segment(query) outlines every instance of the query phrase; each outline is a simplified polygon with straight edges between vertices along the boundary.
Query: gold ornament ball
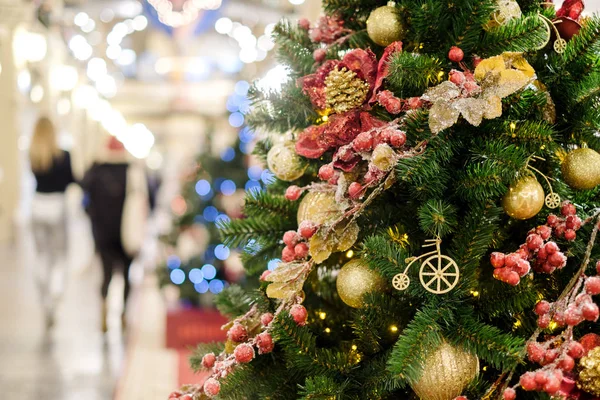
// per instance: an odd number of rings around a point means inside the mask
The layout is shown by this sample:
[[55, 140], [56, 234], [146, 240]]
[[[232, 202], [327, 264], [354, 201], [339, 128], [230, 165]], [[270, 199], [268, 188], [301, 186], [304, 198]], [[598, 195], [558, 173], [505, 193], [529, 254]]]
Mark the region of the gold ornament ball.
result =
[[585, 190], [592, 189], [600, 183], [600, 154], [594, 150], [589, 148], [581, 148], [572, 151], [567, 155], [562, 165], [562, 172], [565, 182], [574, 189]]
[[503, 207], [505, 211], [510, 217], [521, 220], [525, 220], [533, 217], [538, 214], [544, 204], [545, 196], [543, 188], [534, 176], [527, 176], [509, 187], [509, 190], [503, 199]]
[[369, 268], [364, 260], [354, 259], [345, 264], [339, 272], [336, 284], [338, 294], [344, 303], [353, 308], [361, 308], [363, 305], [363, 297], [366, 293], [374, 291], [380, 291], [386, 289], [386, 282], [378, 273]]
[[370, 38], [376, 43], [381, 46], [387, 46], [396, 41], [402, 40], [405, 34], [405, 28], [395, 7], [389, 5], [380, 7], [372, 11], [367, 21], [367, 31]]
[[322, 224], [332, 222], [340, 217], [342, 213], [335, 199], [335, 192], [309, 192], [302, 200], [299, 206], [297, 216], [298, 224], [304, 221], [310, 221], [316, 224]]
[[307, 167], [307, 164], [303, 162], [302, 158], [296, 153], [294, 144], [290, 142], [275, 144], [269, 151], [267, 155], [267, 163], [270, 170], [280, 179], [284, 181], [292, 181], [301, 177], [304, 173]]
[[419, 396], [421, 400], [451, 400], [462, 394], [464, 388], [479, 374], [479, 360], [476, 355], [467, 352], [462, 349], [443, 342], [439, 348], [427, 355], [426, 359], [423, 365], [423, 371], [419, 380], [415, 383], [411, 385], [415, 393]]
[[595, 396], [600, 396], [600, 345], [590, 351], [587, 356], [583, 357], [579, 362], [580, 368], [579, 378], [577, 382], [578, 387], [586, 392]]

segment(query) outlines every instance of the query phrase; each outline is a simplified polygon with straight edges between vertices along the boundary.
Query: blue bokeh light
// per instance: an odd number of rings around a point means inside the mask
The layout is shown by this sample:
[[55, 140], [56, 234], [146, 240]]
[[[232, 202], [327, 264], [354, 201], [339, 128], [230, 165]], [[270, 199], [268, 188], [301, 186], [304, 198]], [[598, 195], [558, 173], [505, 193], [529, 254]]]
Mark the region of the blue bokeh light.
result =
[[219, 214], [215, 220], [215, 223], [218, 224], [227, 223], [231, 221], [231, 219], [225, 214]]
[[249, 179], [256, 181], [260, 180], [263, 169], [261, 166], [251, 166], [248, 170], [247, 174], [248, 174]]
[[256, 181], [250, 180], [249, 182], [248, 180], [245, 186], [245, 190], [248, 191], [255, 190], [259, 190], [259, 192], [262, 188], [260, 183]]
[[203, 278], [203, 280], [195, 284], [194, 283], [194, 288], [197, 292], [202, 294], [206, 293], [209, 289], [209, 283], [205, 280]]
[[281, 260], [279, 259], [273, 259], [268, 262], [268, 270], [272, 271], [278, 267], [279, 263], [281, 263]]
[[226, 246], [222, 244], [220, 244], [216, 246], [214, 253], [215, 253], [215, 257], [219, 259], [220, 260], [226, 260], [230, 255], [230, 249]]
[[198, 194], [198, 195], [203, 196], [207, 195], [210, 191], [211, 187], [210, 183], [206, 180], [202, 179], [197, 182], [195, 186], [195, 189]]
[[201, 270], [197, 268], [191, 269], [188, 275], [190, 281], [195, 284], [201, 282], [204, 278], [204, 277]]
[[196, 215], [194, 218], [194, 223], [198, 224], [202, 224], [202, 225], [206, 223], [207, 222], [203, 216], [204, 215]]
[[239, 112], [233, 112], [229, 117], [229, 124], [233, 127], [237, 128], [241, 127], [244, 123], [244, 115]]
[[[215, 259], [214, 253], [215, 245], [209, 245], [205, 251], [204, 254], [204, 260], [208, 263], [210, 263], [214, 261]], [[204, 273], [205, 279], [206, 277], [206, 273], [205, 275]], [[207, 279], [211, 279], [209, 278], [207, 278]]]
[[234, 194], [237, 188], [235, 184], [232, 180], [224, 180], [220, 187], [220, 191], [226, 196], [229, 196]]
[[255, 137], [255, 132], [253, 131], [248, 127], [244, 127], [244, 128], [240, 130], [239, 135], [241, 142], [246, 143], [252, 142]]
[[241, 80], [235, 83], [234, 90], [236, 94], [242, 96], [246, 96], [250, 87], [250, 85], [247, 81]]
[[203, 274], [204, 278], [210, 280], [210, 279], [214, 279], [216, 275], [216, 269], [213, 265], [209, 264], [205, 264], [201, 269], [201, 270]]
[[185, 280], [185, 273], [183, 270], [179, 269], [175, 269], [171, 271], [170, 276], [171, 281], [175, 284], [178, 285], [182, 284]]
[[275, 181], [275, 176], [272, 172], [267, 169], [265, 169], [261, 174], [261, 180], [262, 180], [264, 184], [268, 185], [274, 183]]
[[180, 267], [181, 265], [181, 261], [179, 257], [175, 255], [172, 255], [167, 258], [167, 265], [169, 269], [175, 269]]
[[212, 293], [217, 294], [221, 292], [223, 290], [224, 286], [223, 282], [221, 280], [217, 279], [216, 279], [209, 282], [209, 289]]
[[206, 221], [213, 222], [214, 222], [216, 218], [219, 214], [219, 211], [213, 206], [209, 206], [204, 209], [203, 213], [203, 217], [204, 217]]
[[205, 201], [207, 201], [213, 198], [214, 194], [213, 190], [212, 189], [205, 195], [201, 196], [201, 199]]
[[228, 162], [232, 161], [235, 157], [235, 149], [232, 148], [232, 147], [228, 147], [222, 151], [221, 155], [221, 159], [226, 162]]

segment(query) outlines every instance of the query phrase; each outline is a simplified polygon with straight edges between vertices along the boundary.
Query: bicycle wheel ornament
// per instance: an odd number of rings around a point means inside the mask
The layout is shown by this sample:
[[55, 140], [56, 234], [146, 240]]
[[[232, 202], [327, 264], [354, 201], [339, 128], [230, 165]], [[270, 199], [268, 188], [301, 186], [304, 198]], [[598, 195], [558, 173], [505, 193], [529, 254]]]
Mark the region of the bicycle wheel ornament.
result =
[[393, 277], [392, 284], [395, 289], [401, 291], [406, 290], [410, 284], [410, 279], [407, 274], [403, 273], [398, 273]]
[[460, 275], [457, 263], [451, 258], [445, 255], [438, 254], [428, 258], [422, 263], [419, 274], [420, 280], [423, 287], [428, 291], [435, 294], [443, 294], [452, 290], [458, 283], [459, 277]]

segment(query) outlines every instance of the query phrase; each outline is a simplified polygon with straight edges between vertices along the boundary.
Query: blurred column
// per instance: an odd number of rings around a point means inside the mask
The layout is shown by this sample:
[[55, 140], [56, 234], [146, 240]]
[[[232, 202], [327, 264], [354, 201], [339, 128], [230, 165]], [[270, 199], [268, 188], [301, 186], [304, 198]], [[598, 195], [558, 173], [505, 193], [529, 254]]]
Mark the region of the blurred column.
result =
[[13, 39], [16, 26], [20, 23], [30, 21], [33, 14], [33, 7], [18, 0], [0, 0], [0, 119], [1, 123], [0, 146], [0, 243], [10, 240], [14, 237], [14, 216], [19, 204], [20, 182], [20, 172], [18, 143], [19, 129], [19, 95], [17, 87], [17, 74], [13, 51]]

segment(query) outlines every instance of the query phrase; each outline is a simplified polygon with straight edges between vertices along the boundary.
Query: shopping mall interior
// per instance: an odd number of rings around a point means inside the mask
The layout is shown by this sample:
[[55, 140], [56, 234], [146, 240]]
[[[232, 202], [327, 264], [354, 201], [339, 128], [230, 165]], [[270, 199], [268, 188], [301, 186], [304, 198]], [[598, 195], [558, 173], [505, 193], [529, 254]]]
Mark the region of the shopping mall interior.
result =
[[[264, 85], [278, 86], [287, 73], [275, 61], [271, 31], [280, 18], [317, 17], [320, 11], [317, 0], [254, 0], [250, 1], [192, 0], [53, 0], [45, 1], [1, 0], [0, 5], [0, 118], [4, 129], [0, 137], [0, 250], [2, 260], [0, 291], [0, 385], [5, 399], [164, 399], [181, 384], [200, 380], [187, 367], [188, 348], [197, 339], [222, 340], [220, 317], [208, 313], [208, 323], [193, 314], [200, 305], [210, 311], [212, 296], [230, 283], [243, 279], [239, 258], [220, 243], [217, 234], [204, 226], [239, 214], [245, 189], [264, 186], [270, 175], [261, 162], [251, 158], [254, 133], [244, 126], [244, 116], [250, 104], [248, 97], [249, 82], [261, 77]], [[67, 249], [61, 262], [65, 269], [39, 277], [39, 262], [32, 224], [36, 181], [29, 164], [29, 148], [36, 122], [43, 115], [54, 122], [60, 148], [70, 151], [74, 181], [79, 181], [98, 158], [110, 136], [116, 137], [125, 147], [128, 157], [144, 167], [152, 184], [153, 205], [142, 250], [128, 273], [132, 288], [124, 323], [120, 317], [124, 280], [120, 270], [111, 283], [107, 299], [107, 333], [102, 333], [101, 260], [95, 253], [90, 220], [86, 212], [82, 187], [71, 184], [66, 192]], [[49, 328], [39, 290], [39, 279], [51, 280], [50, 289], [59, 297]], [[173, 223], [190, 217], [202, 219], [194, 230], [174, 233]], [[186, 205], [186, 189], [202, 202]]]
[[[6, 400], [164, 400], [181, 385], [202, 382], [206, 375], [192, 373], [188, 360], [192, 347], [199, 342], [221, 341], [226, 338], [221, 326], [228, 321], [213, 308], [214, 296], [234, 283], [246, 284], [239, 247], [227, 246], [219, 236], [218, 225], [241, 216], [245, 192], [263, 189], [273, 181], [273, 173], [252, 153], [258, 133], [245, 124], [252, 102], [252, 85], [276, 92], [288, 78], [288, 69], [279, 64], [272, 35], [278, 20], [317, 20], [322, 11], [320, 0], [0, 0], [0, 337], [0, 391]], [[93, 194], [115, 190], [144, 197], [148, 204], [137, 240], [137, 256], [129, 268], [114, 268], [114, 279], [107, 281], [106, 259], [115, 255], [103, 249], [101, 225], [108, 225], [112, 207]], [[68, 151], [70, 173], [59, 199], [40, 191], [42, 178], [34, 160], [40, 145], [36, 136], [53, 131], [63, 160]], [[103, 175], [95, 166], [103, 162], [112, 173], [122, 161], [138, 167], [148, 184], [131, 189], [129, 171], [126, 185], [117, 188], [115, 175]], [[600, 10], [600, 1], [587, 1], [586, 14]], [[280, 260], [274, 259], [263, 266], [272, 271]], [[124, 244], [117, 244], [117, 252], [129, 254]], [[43, 246], [53, 248], [44, 255]]]

